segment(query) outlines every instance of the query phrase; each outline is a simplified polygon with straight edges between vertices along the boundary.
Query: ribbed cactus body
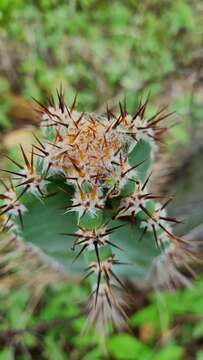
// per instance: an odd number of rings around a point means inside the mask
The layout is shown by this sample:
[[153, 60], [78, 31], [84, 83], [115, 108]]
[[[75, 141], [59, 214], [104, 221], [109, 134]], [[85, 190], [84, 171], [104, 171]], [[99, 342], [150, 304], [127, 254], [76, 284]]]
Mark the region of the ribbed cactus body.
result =
[[[142, 277], [152, 269], [151, 274], [159, 271], [158, 262], [164, 272], [163, 279], [169, 285], [186, 282], [184, 277], [177, 269], [188, 262], [188, 257], [196, 251], [184, 241], [175, 236], [170, 226], [178, 221], [166, 215], [166, 207], [170, 199], [163, 199], [157, 194], [152, 194], [149, 186], [152, 166], [157, 145], [166, 129], [162, 121], [168, 116], [161, 111], [148, 120], [145, 115], [147, 101], [139, 106], [134, 115], [127, 114], [126, 106], [120, 105], [120, 111], [117, 116], [108, 109], [105, 116], [75, 111], [76, 98], [70, 108], [65, 104], [63, 91], [58, 94], [58, 104], [52, 98], [47, 107], [40, 105], [41, 125], [43, 140], [36, 137], [32, 149], [31, 155], [26, 154], [21, 146], [22, 165], [11, 159], [17, 170], [7, 171], [13, 179], [4, 183], [5, 191], [1, 196], [2, 201], [1, 214], [1, 227], [3, 232], [12, 232], [15, 237], [19, 237], [36, 245], [70, 272], [80, 272], [85, 268], [84, 280], [91, 280], [92, 293], [89, 304], [93, 312], [90, 317], [91, 321], [101, 318], [102, 307], [106, 309], [105, 320], [113, 320], [120, 324], [125, 315], [120, 294], [118, 299], [117, 294], [126, 291], [124, 277]], [[155, 276], [161, 286], [161, 276]]]

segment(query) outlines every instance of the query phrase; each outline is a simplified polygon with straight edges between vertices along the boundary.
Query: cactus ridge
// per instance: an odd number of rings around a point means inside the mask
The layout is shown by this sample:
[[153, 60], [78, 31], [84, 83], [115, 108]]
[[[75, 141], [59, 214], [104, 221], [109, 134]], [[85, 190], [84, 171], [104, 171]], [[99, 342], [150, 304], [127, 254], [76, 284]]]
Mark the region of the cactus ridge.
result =
[[[83, 253], [88, 263], [83, 280], [92, 279], [92, 292], [89, 303], [92, 312], [89, 318], [89, 322], [103, 322], [113, 320], [119, 327], [126, 318], [124, 307], [124, 301], [116, 295], [121, 293], [121, 289], [127, 290], [125, 283], [116, 273], [117, 266], [125, 266], [126, 262], [122, 260], [122, 254], [125, 250], [125, 243], [121, 245], [112, 239], [112, 234], [119, 234], [120, 228], [133, 221], [139, 220], [137, 224], [141, 233], [140, 240], [149, 232], [155, 244], [162, 253], [155, 261], [152, 273], [158, 273], [157, 279], [160, 285], [163, 279], [168, 286], [190, 283], [178, 268], [184, 267], [191, 273], [189, 264], [192, 258], [196, 257], [196, 248], [174, 234], [171, 226], [179, 222], [175, 218], [167, 216], [166, 208], [171, 199], [166, 200], [157, 194], [151, 193], [149, 186], [151, 175], [150, 165], [141, 180], [140, 171], [145, 165], [147, 161], [151, 163], [158, 148], [158, 143], [163, 141], [163, 135], [167, 129], [163, 122], [171, 113], [166, 114], [164, 108], [149, 119], [145, 116], [148, 98], [144, 103], [140, 103], [134, 115], [130, 115], [127, 110], [126, 105], [119, 104], [120, 110], [117, 116], [107, 107], [105, 116], [76, 111], [77, 96], [69, 108], [65, 103], [63, 90], [56, 91], [58, 97], [57, 103], [51, 96], [48, 106], [38, 103], [38, 112], [41, 118], [41, 129], [43, 133], [44, 140], [39, 139], [36, 135], [31, 154], [26, 154], [22, 146], [20, 146], [23, 162], [19, 163], [6, 155], [15, 167], [15, 170], [1, 169], [10, 176], [9, 181], [2, 181], [4, 191], [0, 196], [2, 202], [0, 213], [0, 226], [2, 233], [11, 232], [16, 238], [23, 236], [23, 216], [28, 210], [21, 200], [30, 193], [41, 201], [54, 194], [49, 192], [49, 184], [53, 183], [55, 178], [59, 179], [72, 190], [58, 186], [57, 191], [62, 191], [67, 200], [67, 205], [64, 210], [65, 215], [74, 212], [77, 216], [77, 232], [70, 233], [67, 225], [67, 232], [63, 233], [64, 236], [74, 237], [72, 249], [78, 251], [72, 262], [76, 262]], [[133, 155], [136, 151], [138, 144], [147, 143], [150, 147], [149, 159], [144, 156], [140, 161], [132, 162]], [[163, 274], [158, 272], [161, 267]]]

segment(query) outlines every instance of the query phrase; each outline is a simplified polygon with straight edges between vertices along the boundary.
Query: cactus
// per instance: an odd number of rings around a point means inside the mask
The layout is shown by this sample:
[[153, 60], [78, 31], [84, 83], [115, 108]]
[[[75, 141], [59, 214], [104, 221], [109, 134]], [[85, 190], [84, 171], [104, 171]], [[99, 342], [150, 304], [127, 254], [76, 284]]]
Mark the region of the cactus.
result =
[[189, 281], [185, 275], [185, 269], [191, 273], [190, 262], [196, 255], [196, 246], [173, 234], [172, 225], [180, 221], [167, 215], [166, 208], [171, 199], [165, 199], [149, 190], [152, 166], [157, 146], [167, 128], [163, 123], [168, 116], [163, 109], [148, 119], [145, 115], [148, 100], [140, 104], [133, 115], [128, 114], [125, 102], [116, 116], [107, 106], [106, 117], [76, 111], [76, 97], [70, 107], [65, 104], [63, 90], [59, 89], [57, 103], [51, 96], [48, 106], [40, 104], [38, 110], [41, 117], [41, 131], [43, 135], [35, 138], [31, 154], [26, 154], [21, 145], [22, 162], [20, 163], [7, 156], [13, 165], [12, 170], [1, 169], [11, 177], [9, 181], [2, 182], [5, 190], [0, 197], [2, 202], [0, 217], [2, 234], [9, 233], [19, 241], [31, 243], [51, 260], [66, 271], [81, 274], [85, 266], [84, 281], [89, 281], [91, 292], [88, 304], [90, 312], [89, 323], [99, 322], [100, 326], [106, 321], [112, 321], [119, 327], [126, 318], [123, 294], [127, 291], [124, 278], [143, 279], [147, 277], [159, 286], [189, 285]]

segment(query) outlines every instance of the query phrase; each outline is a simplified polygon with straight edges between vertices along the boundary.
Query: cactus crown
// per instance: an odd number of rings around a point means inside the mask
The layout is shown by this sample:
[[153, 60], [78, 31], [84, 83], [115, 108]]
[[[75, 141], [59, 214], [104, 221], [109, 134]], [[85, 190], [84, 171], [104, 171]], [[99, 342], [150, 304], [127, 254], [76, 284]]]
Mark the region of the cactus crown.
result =
[[[63, 91], [59, 90], [57, 103], [50, 97], [48, 107], [40, 104], [41, 128], [45, 139], [41, 140], [36, 136], [30, 157], [21, 146], [23, 163], [19, 163], [7, 156], [16, 168], [11, 170], [2, 170], [11, 176], [11, 180], [2, 182], [5, 190], [1, 195], [2, 200], [0, 222], [2, 233], [11, 232], [15, 238], [31, 241], [59, 262], [65, 263], [65, 255], [69, 247], [69, 238], [74, 237], [72, 249], [78, 251], [72, 261], [78, 263], [84, 253], [87, 264], [84, 279], [90, 279], [92, 290], [89, 305], [91, 311], [89, 321], [103, 324], [105, 320], [113, 320], [119, 327], [125, 318], [124, 303], [121, 290], [126, 288], [121, 268], [129, 267], [129, 260], [138, 268], [136, 275], [142, 276], [147, 263], [152, 269], [147, 273], [154, 276], [158, 285], [165, 283], [169, 286], [189, 282], [179, 269], [180, 265], [189, 268], [188, 262], [195, 252], [194, 246], [174, 235], [171, 226], [179, 221], [166, 215], [166, 207], [171, 199], [165, 199], [149, 190], [152, 164], [157, 147], [157, 142], [161, 141], [163, 133], [167, 130], [162, 121], [171, 114], [165, 114], [163, 109], [150, 118], [146, 119], [145, 112], [148, 100], [139, 105], [134, 115], [128, 114], [125, 104], [120, 106], [120, 111], [118, 116], [108, 109], [105, 116], [75, 111], [76, 97], [70, 107], [65, 104]], [[43, 213], [45, 208], [51, 208], [44, 221], [44, 230], [37, 230], [40, 225], [40, 206]], [[63, 223], [58, 226], [54, 211], [59, 214], [59, 203], [65, 210], [60, 210]], [[59, 238], [63, 239], [63, 247], [60, 239], [54, 242], [54, 251], [49, 250], [53, 246], [51, 242], [60, 228]], [[43, 231], [46, 232], [46, 228], [50, 228], [48, 243], [43, 238]], [[29, 223], [33, 223], [34, 235], [29, 235]], [[58, 196], [60, 191], [60, 201], [56, 201], [50, 195]], [[72, 269], [79, 269], [73, 264]], [[128, 276], [132, 270], [127, 270]]]

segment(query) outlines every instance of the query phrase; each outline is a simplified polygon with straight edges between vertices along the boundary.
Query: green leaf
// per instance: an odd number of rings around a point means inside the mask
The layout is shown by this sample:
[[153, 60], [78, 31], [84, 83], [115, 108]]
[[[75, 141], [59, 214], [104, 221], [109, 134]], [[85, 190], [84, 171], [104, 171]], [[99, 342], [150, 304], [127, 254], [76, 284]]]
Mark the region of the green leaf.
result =
[[154, 304], [150, 304], [150, 305], [139, 311], [132, 316], [130, 321], [132, 325], [134, 325], [139, 326], [150, 322], [157, 323], [159, 320], [159, 316], [156, 305]]
[[26, 334], [26, 331], [23, 337], [24, 342], [27, 347], [31, 348], [36, 346], [37, 344], [37, 339], [35, 335], [28, 332]]
[[13, 351], [11, 347], [5, 347], [4, 349], [0, 351], [0, 360], [13, 360], [14, 356]]
[[201, 338], [203, 335], [203, 322], [199, 322], [194, 326], [193, 333], [193, 338], [196, 339]]
[[0, 112], [0, 127], [7, 129], [10, 129], [11, 127], [11, 123], [7, 116], [3, 113]]
[[203, 351], [199, 351], [197, 354], [196, 360], [203, 360]]
[[68, 360], [69, 358], [68, 356], [67, 358], [67, 353], [65, 353], [60, 345], [60, 340], [59, 342], [57, 337], [57, 339], [55, 339], [50, 332], [49, 334], [45, 336], [44, 341], [44, 353], [48, 359], [53, 360]]
[[109, 340], [107, 344], [107, 348], [111, 355], [113, 355], [116, 359], [120, 360], [130, 360], [130, 359], [134, 360], [144, 358], [148, 353], [148, 347], [143, 344], [134, 337], [126, 334], [121, 334], [114, 336]]
[[182, 360], [183, 358], [183, 348], [179, 346], [175, 345], [170, 345], [161, 350], [158, 354], [153, 357], [153, 360]]
[[20, 329], [24, 328], [27, 322], [28, 317], [25, 310], [28, 302], [29, 297], [29, 293], [24, 289], [25, 290], [20, 289], [22, 290], [15, 291], [9, 298], [9, 300], [7, 306], [9, 306], [8, 319], [10, 326], [16, 329]]
[[176, 124], [170, 131], [170, 135], [173, 137], [174, 141], [184, 144], [188, 144], [187, 143], [189, 140], [189, 135], [187, 130], [185, 124], [181, 123], [183, 124]]
[[84, 360], [102, 360], [103, 356], [103, 355], [100, 349], [97, 348], [93, 350], [88, 353], [83, 359]]

